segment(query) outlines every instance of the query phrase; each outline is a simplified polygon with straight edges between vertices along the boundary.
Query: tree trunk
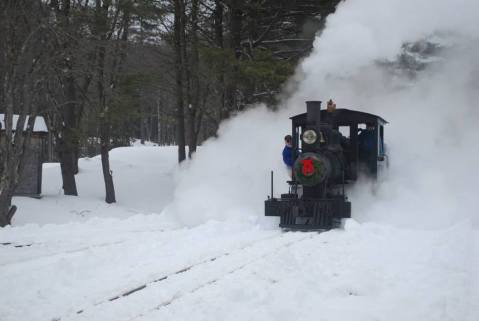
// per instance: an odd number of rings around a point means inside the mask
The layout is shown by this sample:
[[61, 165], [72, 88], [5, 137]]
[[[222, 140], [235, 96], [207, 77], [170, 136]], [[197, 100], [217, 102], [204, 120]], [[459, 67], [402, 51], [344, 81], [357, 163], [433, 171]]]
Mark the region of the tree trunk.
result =
[[[224, 8], [223, 4], [221, 0], [215, 0], [215, 7], [213, 15], [214, 17], [215, 40], [217, 47], [223, 49], [224, 47], [224, 39], [223, 35], [224, 31], [223, 24]], [[218, 81], [221, 87], [220, 89], [221, 95], [221, 101], [217, 115], [217, 125], [224, 119], [228, 117], [228, 109], [226, 103], [226, 90], [225, 75], [224, 71], [226, 68], [224, 59], [218, 77]], [[216, 127], [216, 132], [218, 129]]]
[[104, 119], [103, 118], [101, 126], [102, 133], [100, 138], [101, 140], [101, 158], [102, 168], [105, 186], [106, 195], [105, 198], [105, 202], [109, 204], [116, 202], [115, 192], [112, 173], [109, 162], [109, 140], [108, 125], [104, 123]]
[[75, 157], [72, 153], [72, 150], [65, 147], [66, 143], [61, 139], [57, 139], [59, 152], [58, 153], [61, 170], [63, 186], [62, 187], [64, 191], [64, 195], [69, 195], [76, 196], [78, 195], [75, 178], [74, 172], [74, 161]]
[[[66, 84], [64, 93], [65, 97], [65, 104], [62, 111], [63, 116], [62, 129], [61, 127], [63, 144], [61, 151], [62, 155], [59, 155], [62, 171], [63, 186], [65, 195], [77, 195], [76, 181], [74, 175], [78, 173], [78, 157], [79, 141], [78, 132], [79, 122], [77, 112], [78, 105], [75, 78], [73, 74], [73, 64], [74, 56], [72, 53], [73, 41], [73, 37], [69, 38], [63, 43], [62, 50], [62, 62], [64, 70], [66, 71], [64, 80]], [[63, 30], [72, 31], [71, 18], [71, 0], [62, 0], [62, 5], [60, 10], [59, 4], [55, 2], [56, 9], [61, 12], [60, 25]]]
[[[13, 139], [13, 130], [12, 125], [13, 113], [12, 88], [13, 82], [11, 79], [12, 71], [4, 71], [5, 75], [1, 80], [3, 80], [2, 89], [3, 94], [0, 98], [5, 107], [4, 119], [5, 128], [0, 128], [0, 145], [1, 151], [0, 158], [2, 162], [0, 165], [0, 228], [10, 224], [11, 220], [9, 213], [11, 207], [12, 195], [13, 193], [11, 192], [13, 184], [12, 162], [14, 162], [14, 145], [11, 143]], [[3, 137], [1, 130], [5, 130], [5, 137]], [[9, 61], [9, 58], [4, 60]]]
[[[104, 88], [103, 84], [99, 84], [99, 92], [100, 96], [99, 98], [102, 105], [103, 103], [103, 110], [100, 121], [100, 130], [101, 158], [103, 175], [104, 179], [105, 189], [105, 202], [109, 204], [116, 202], [115, 192], [112, 173], [109, 162], [109, 151], [110, 141], [109, 124], [106, 120], [107, 114], [106, 106], [104, 106], [105, 103]], [[104, 51], [100, 50], [100, 62], [104, 61]], [[99, 78], [103, 81], [103, 76]]]
[[9, 199], [5, 196], [7, 195], [2, 195], [2, 197], [0, 197], [0, 227], [4, 227], [11, 224], [11, 220], [13, 216], [14, 212], [12, 209], [11, 204], [11, 198]]
[[73, 100], [75, 96], [74, 84], [69, 82], [70, 89], [66, 91], [68, 95], [67, 102], [63, 109], [61, 135], [56, 137], [58, 145], [57, 150], [61, 169], [63, 185], [64, 195], [72, 195], [76, 196], [78, 195], [76, 186], [75, 175], [78, 171], [76, 164], [77, 160], [75, 153], [75, 146], [79, 144], [76, 140], [75, 129], [75, 104]]
[[77, 160], [75, 152], [75, 146], [78, 146], [77, 136], [75, 133], [75, 125], [76, 121], [75, 112], [75, 103], [74, 101], [76, 96], [74, 87], [73, 78], [67, 79], [69, 89], [67, 91], [67, 99], [68, 103], [64, 106], [63, 113], [63, 122], [61, 132], [61, 137], [57, 137], [58, 147], [58, 154], [61, 167], [63, 185], [64, 195], [71, 195], [78, 196], [75, 178], [75, 174], [78, 173]]
[[67, 87], [67, 92], [66, 97], [67, 103], [65, 106], [65, 110], [64, 123], [66, 127], [66, 131], [64, 134], [67, 141], [66, 147], [67, 151], [71, 158], [71, 162], [74, 175], [78, 173], [78, 157], [79, 142], [78, 127], [78, 123], [76, 109], [78, 105], [77, 102], [77, 95], [75, 85], [75, 80], [72, 74], [71, 57], [67, 63], [68, 73], [70, 74], [66, 77]]
[[[243, 19], [242, 2], [241, 0], [232, 0], [230, 3], [230, 30], [231, 30], [229, 42], [230, 48], [236, 59], [239, 59], [241, 56], [241, 35]], [[225, 91], [225, 102], [227, 110], [227, 118], [232, 110], [237, 110], [239, 106], [238, 107], [237, 94], [236, 95], [237, 87], [237, 76], [238, 70], [237, 66], [233, 66], [230, 70], [228, 77], [226, 86]]]
[[140, 120], [140, 142], [143, 146], [145, 144], [146, 136], [145, 120], [143, 114], [144, 113], [141, 113]]
[[243, 15], [242, 6], [242, 0], [231, 0], [230, 5], [230, 28], [231, 32], [230, 47], [232, 49], [236, 52], [241, 51], [241, 36]]
[[75, 175], [79, 173], [79, 168], [78, 163], [80, 155], [80, 146], [79, 141], [76, 141], [72, 152], [72, 156], [73, 172]]
[[112, 173], [110, 169], [109, 158], [110, 134], [110, 124], [108, 120], [108, 107], [106, 102], [105, 81], [105, 71], [106, 39], [108, 12], [110, 4], [108, 1], [102, 4], [100, 0], [96, 0], [96, 24], [99, 41], [98, 49], [97, 80], [98, 100], [100, 111], [100, 132], [101, 156], [102, 168], [105, 186], [105, 199], [106, 203], [112, 203], [116, 202]]
[[3, 168], [2, 174], [0, 178], [0, 227], [4, 227], [11, 224], [11, 221], [16, 210], [16, 206], [12, 204], [13, 192], [16, 185], [14, 179], [14, 168], [12, 168], [13, 163], [7, 161], [3, 164], [7, 164], [7, 168]]
[[184, 11], [184, 5], [183, 0], [174, 0], [175, 13], [174, 20], [174, 37], [175, 57], [176, 91], [176, 119], [177, 127], [176, 137], [178, 148], [178, 160], [180, 163], [186, 159], [185, 142], [185, 131], [183, 97], [183, 82], [184, 66], [182, 56], [182, 38], [184, 35], [184, 26], [182, 22], [183, 20], [182, 16]]
[[191, 62], [192, 88], [192, 99], [188, 109], [189, 136], [189, 150], [188, 155], [190, 159], [193, 153], [195, 153], [197, 148], [197, 132], [196, 123], [199, 106], [200, 94], [199, 62], [199, 53], [198, 30], [198, 14], [199, 0], [192, 0], [192, 12], [191, 10], [192, 21], [191, 36], [192, 42], [191, 53], [192, 57]]
[[224, 44], [223, 43], [223, 22], [224, 8], [222, 0], [216, 0], [215, 3], [215, 8], [213, 13], [215, 36], [216, 45], [220, 48], [223, 48]]
[[[35, 41], [39, 39], [40, 27], [22, 34], [23, 27], [31, 22], [25, 13], [32, 9], [39, 9], [35, 6], [30, 6], [14, 1], [0, 4], [0, 22], [2, 49], [0, 56], [0, 104], [4, 113], [3, 119], [5, 127], [0, 139], [0, 227], [10, 224], [16, 208], [12, 203], [13, 194], [18, 184], [18, 180], [23, 168], [25, 153], [29, 149], [31, 135], [37, 111], [36, 105], [32, 104], [35, 93], [35, 83], [32, 75], [39, 71], [36, 67], [42, 64], [42, 50], [35, 50], [39, 44]], [[15, 128], [13, 128], [13, 115], [15, 111], [18, 115]], [[27, 114], [31, 115], [26, 125]]]

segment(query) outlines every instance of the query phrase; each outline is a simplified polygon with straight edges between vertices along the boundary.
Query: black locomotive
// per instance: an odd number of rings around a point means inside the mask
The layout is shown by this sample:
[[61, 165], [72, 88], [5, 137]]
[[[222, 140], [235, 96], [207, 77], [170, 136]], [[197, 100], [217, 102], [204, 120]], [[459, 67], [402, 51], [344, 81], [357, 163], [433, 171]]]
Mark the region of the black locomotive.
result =
[[359, 172], [363, 172], [375, 179], [381, 167], [386, 166], [388, 160], [384, 149], [384, 125], [388, 123], [381, 117], [368, 113], [345, 109], [330, 108], [321, 111], [321, 101], [307, 101], [307, 112], [291, 117], [292, 123], [292, 156], [294, 163], [292, 170], [292, 178], [289, 182], [289, 192], [278, 198], [274, 198], [273, 191], [273, 173], [271, 173], [271, 195], [265, 202], [265, 216], [280, 216], [280, 227], [290, 229], [297, 229], [310, 230], [335, 228], [342, 218], [351, 218], [351, 205], [345, 193], [345, 185], [357, 180]]

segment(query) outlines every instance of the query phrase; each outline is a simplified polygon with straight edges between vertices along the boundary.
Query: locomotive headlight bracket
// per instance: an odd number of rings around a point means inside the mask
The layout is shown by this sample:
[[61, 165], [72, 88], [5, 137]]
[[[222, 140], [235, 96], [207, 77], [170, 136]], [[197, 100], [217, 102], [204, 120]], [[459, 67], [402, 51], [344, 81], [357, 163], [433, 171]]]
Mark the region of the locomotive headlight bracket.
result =
[[310, 145], [315, 143], [317, 140], [317, 134], [315, 130], [309, 129], [304, 132], [302, 136], [302, 140], [305, 141], [303, 142]]

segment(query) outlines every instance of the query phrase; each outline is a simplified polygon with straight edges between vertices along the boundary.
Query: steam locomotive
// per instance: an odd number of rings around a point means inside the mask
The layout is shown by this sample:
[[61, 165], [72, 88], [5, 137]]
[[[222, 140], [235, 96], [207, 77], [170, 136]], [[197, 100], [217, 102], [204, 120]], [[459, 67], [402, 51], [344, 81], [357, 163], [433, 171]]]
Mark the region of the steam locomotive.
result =
[[292, 123], [292, 158], [294, 162], [292, 169], [292, 178], [289, 182], [289, 192], [276, 199], [273, 194], [273, 172], [271, 172], [271, 194], [265, 202], [265, 216], [280, 216], [280, 227], [288, 229], [312, 230], [325, 229], [330, 229], [338, 226], [342, 218], [351, 218], [351, 205], [345, 192], [345, 185], [354, 182], [362, 172], [375, 179], [382, 168], [386, 167], [388, 160], [384, 146], [384, 127], [388, 122], [377, 115], [353, 110], [330, 108], [321, 111], [321, 101], [308, 101], [306, 104], [307, 112], [291, 117]]

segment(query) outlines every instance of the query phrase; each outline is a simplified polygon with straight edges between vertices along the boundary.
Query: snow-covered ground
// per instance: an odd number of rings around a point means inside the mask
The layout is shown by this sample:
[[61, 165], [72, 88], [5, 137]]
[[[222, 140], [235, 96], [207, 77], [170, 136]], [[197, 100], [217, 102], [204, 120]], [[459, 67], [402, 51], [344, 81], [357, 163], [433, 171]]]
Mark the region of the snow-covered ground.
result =
[[173, 170], [177, 165], [176, 149], [172, 147], [143, 146], [137, 144], [133, 153], [131, 148], [117, 148], [110, 153], [111, 163], [114, 178], [115, 190], [118, 202], [115, 204], [109, 205], [102, 201], [104, 197], [104, 182], [101, 173], [101, 161], [99, 156], [79, 160], [80, 173], [76, 177], [77, 186], [80, 197], [67, 197], [63, 196], [60, 168], [58, 163], [44, 164], [43, 175], [42, 200], [23, 198], [18, 199], [19, 208], [13, 220], [15, 226], [31, 223], [43, 224], [54, 223], [66, 223], [74, 221], [84, 221], [94, 217], [106, 217], [125, 218], [137, 214], [143, 214], [160, 213], [166, 204], [172, 201], [174, 188]]
[[[283, 232], [243, 220], [210, 221], [190, 228], [183, 227], [169, 216], [156, 214], [144, 215], [161, 209], [172, 198], [176, 153], [172, 147], [131, 147], [112, 151], [112, 162], [118, 194], [119, 204], [103, 206], [99, 159], [81, 160], [78, 178], [80, 198], [59, 196], [58, 167], [45, 165], [44, 196], [41, 200], [15, 199], [20, 209], [14, 225], [0, 230], [0, 320], [96, 320], [100, 321], [143, 320], [446, 320], [476, 320], [479, 316], [478, 303], [479, 232], [463, 222], [444, 229], [414, 230], [372, 223], [360, 224], [353, 220], [346, 221], [345, 228], [324, 233]], [[170, 191], [163, 187], [164, 183], [169, 181]], [[43, 224], [23, 224], [28, 221], [35, 221]], [[69, 221], [65, 224], [44, 224]]]

